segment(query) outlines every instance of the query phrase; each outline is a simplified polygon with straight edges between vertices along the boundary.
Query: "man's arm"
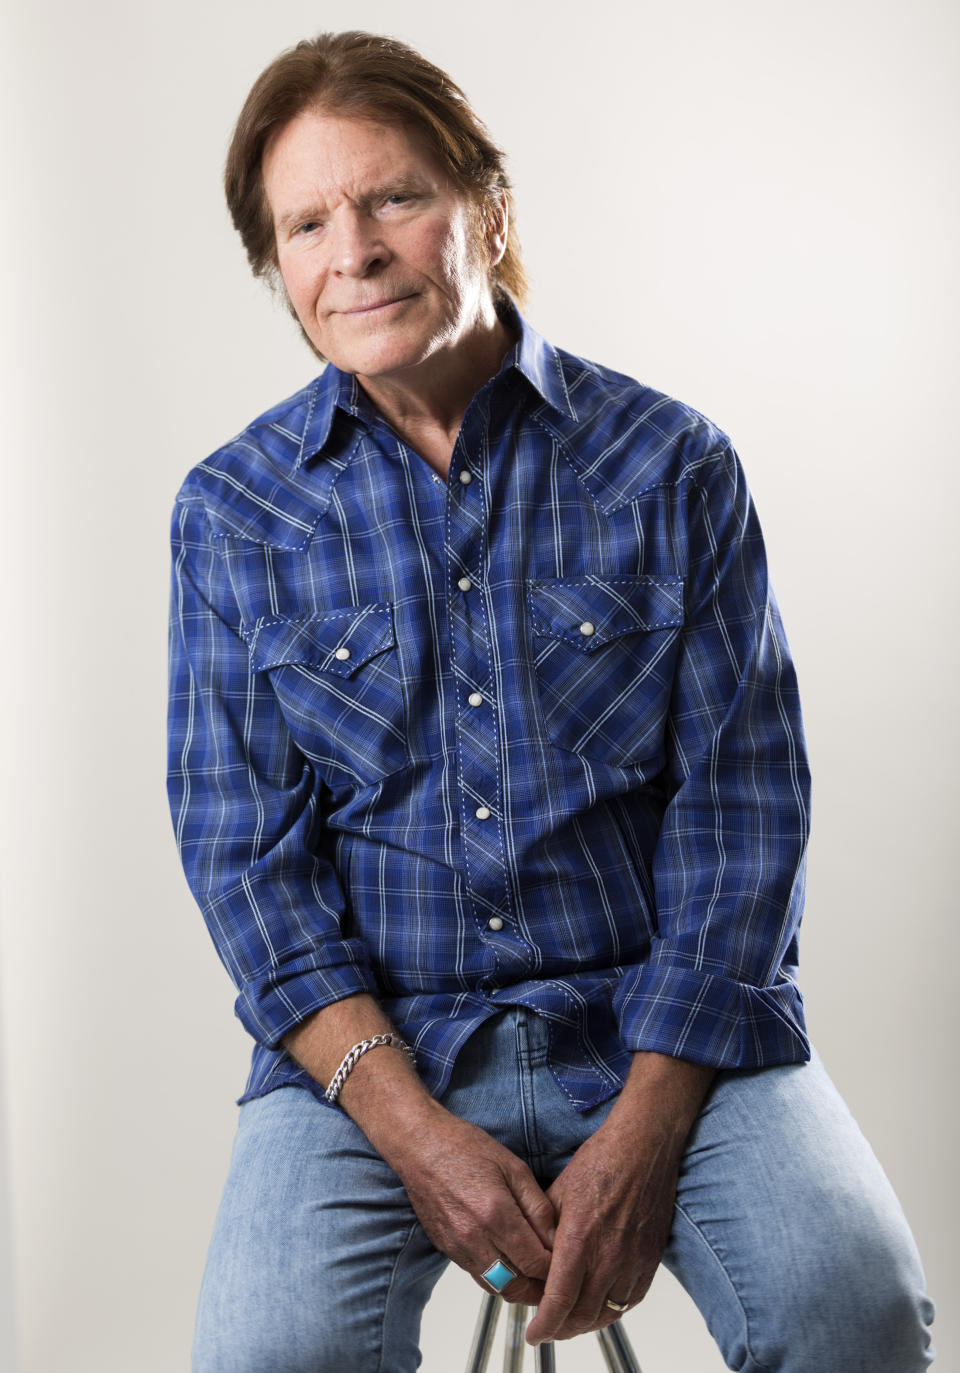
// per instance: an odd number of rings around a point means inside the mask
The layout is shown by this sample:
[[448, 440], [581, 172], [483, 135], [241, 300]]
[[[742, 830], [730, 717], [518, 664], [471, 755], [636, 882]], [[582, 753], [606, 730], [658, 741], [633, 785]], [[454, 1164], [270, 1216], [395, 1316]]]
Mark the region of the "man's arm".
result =
[[800, 992], [796, 986], [797, 936], [803, 905], [810, 785], [796, 674], [769, 579], [760, 525], [737, 454], [729, 447], [701, 461], [688, 487], [684, 554], [685, 608], [665, 741], [665, 763], [661, 777], [668, 798], [652, 860], [656, 929], [649, 958], [624, 974], [613, 1001], [627, 1049], [652, 1051], [722, 1068], [754, 1068], [809, 1059]]
[[553, 1260], [541, 1309], [528, 1331], [530, 1342], [599, 1327], [617, 1317], [603, 1301], [636, 1302], [646, 1293], [669, 1233], [683, 1145], [716, 1069], [801, 1061], [809, 1056], [799, 994], [792, 977], [803, 895], [809, 800], [809, 782], [795, 673], [768, 578], [761, 531], [738, 458], [730, 448], [705, 459], [688, 488], [688, 515], [682, 561], [685, 575], [685, 618], [667, 728], [665, 782], [668, 798], [653, 862], [657, 931], [648, 961], [625, 972], [614, 998], [623, 1043], [635, 1053], [629, 1080], [605, 1125], [582, 1147], [548, 1193], [560, 1212]]
[[[338, 1101], [403, 1182], [418, 1218], [435, 1246], [476, 1278], [502, 1255], [524, 1279], [511, 1282], [505, 1293], [509, 1300], [535, 1306], [540, 1301], [549, 1265], [554, 1226], [554, 1209], [525, 1164], [483, 1130], [451, 1114], [428, 1093], [406, 1055], [385, 1045], [363, 1055], [347, 1076]], [[373, 997], [359, 994], [322, 1009], [285, 1038], [285, 1048], [318, 1081], [327, 1086], [349, 1048], [365, 1039], [394, 1029]]]
[[[361, 941], [343, 935], [344, 893], [332, 865], [317, 854], [313, 772], [291, 738], [266, 674], [253, 674], [236, 602], [199, 496], [185, 494], [175, 508], [172, 532], [168, 789], [175, 832], [187, 879], [206, 920], [214, 944], [238, 989], [237, 1014], [253, 1039], [271, 1049], [284, 1045], [324, 1088], [353, 1044], [391, 1028], [375, 999], [376, 980]], [[448, 1114], [429, 1096], [406, 1057], [386, 1047], [366, 1054], [349, 1075], [340, 1098], [343, 1106], [404, 1181], [414, 1208], [435, 1245], [476, 1276], [503, 1254], [528, 1281], [512, 1283], [505, 1294], [512, 1300], [538, 1302], [548, 1265], [553, 1208], [523, 1163], [482, 1131]]]
[[334, 866], [316, 851], [319, 825], [313, 770], [291, 737], [266, 673], [253, 673], [234, 592], [200, 497], [188, 487], [179, 497], [173, 513], [169, 664], [167, 787], [176, 840], [187, 881], [202, 912], [215, 947], [238, 991], [235, 1012], [254, 1041], [276, 1050], [284, 1034], [318, 1008], [361, 991], [373, 992], [377, 984], [361, 941], [343, 935], [344, 894]]

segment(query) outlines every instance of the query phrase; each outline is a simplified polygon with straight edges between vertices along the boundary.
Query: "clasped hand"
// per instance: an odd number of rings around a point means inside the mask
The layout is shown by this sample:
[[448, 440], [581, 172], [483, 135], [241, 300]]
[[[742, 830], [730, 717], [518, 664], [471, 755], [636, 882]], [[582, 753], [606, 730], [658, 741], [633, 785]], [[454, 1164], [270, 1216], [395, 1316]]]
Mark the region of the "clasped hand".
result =
[[609, 1325], [619, 1314], [605, 1305], [606, 1298], [634, 1305], [647, 1291], [670, 1233], [680, 1152], [671, 1142], [641, 1141], [605, 1124], [579, 1148], [560, 1176], [544, 1192], [525, 1163], [479, 1128], [445, 1112], [403, 1160], [393, 1161], [421, 1224], [434, 1246], [482, 1282], [480, 1275], [502, 1256], [520, 1275], [502, 1292], [506, 1300], [539, 1307], [526, 1333], [529, 1343], [565, 1338]]

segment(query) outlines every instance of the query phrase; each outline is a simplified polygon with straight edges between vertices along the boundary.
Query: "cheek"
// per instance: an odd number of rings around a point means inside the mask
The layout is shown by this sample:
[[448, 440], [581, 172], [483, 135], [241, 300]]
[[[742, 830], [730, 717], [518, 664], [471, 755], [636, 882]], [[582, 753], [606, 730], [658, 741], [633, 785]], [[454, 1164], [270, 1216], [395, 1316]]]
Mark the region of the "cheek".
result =
[[288, 297], [299, 315], [309, 309], [319, 294], [319, 285], [316, 265], [298, 257], [280, 261], [280, 272]]
[[449, 280], [455, 282], [461, 282], [464, 275], [464, 257], [462, 247], [457, 236], [451, 234], [444, 237], [443, 241], [438, 246], [438, 255], [444, 275]]
[[431, 260], [437, 265], [438, 273], [442, 283], [462, 294], [469, 290], [471, 280], [476, 271], [476, 251], [469, 233], [469, 227], [465, 222], [457, 220], [452, 223], [448, 222], [435, 226], [430, 245]]

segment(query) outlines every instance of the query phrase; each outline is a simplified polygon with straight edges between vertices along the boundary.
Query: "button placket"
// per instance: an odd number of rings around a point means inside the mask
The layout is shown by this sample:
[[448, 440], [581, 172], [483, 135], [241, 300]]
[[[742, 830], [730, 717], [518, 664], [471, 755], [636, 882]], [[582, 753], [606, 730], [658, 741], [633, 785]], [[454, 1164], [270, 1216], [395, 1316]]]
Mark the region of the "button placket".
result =
[[502, 750], [496, 706], [490, 686], [496, 681], [491, 647], [495, 626], [490, 623], [490, 608], [475, 571], [484, 567], [486, 528], [482, 463], [465, 461], [467, 452], [487, 453], [483, 427], [472, 417], [464, 426], [455, 452], [447, 512], [447, 566], [450, 570], [448, 602], [452, 658], [460, 705], [455, 718], [466, 880], [481, 933], [498, 934], [497, 947], [498, 982], [505, 968], [512, 976], [528, 971], [532, 956], [510, 915], [512, 905], [501, 825]]

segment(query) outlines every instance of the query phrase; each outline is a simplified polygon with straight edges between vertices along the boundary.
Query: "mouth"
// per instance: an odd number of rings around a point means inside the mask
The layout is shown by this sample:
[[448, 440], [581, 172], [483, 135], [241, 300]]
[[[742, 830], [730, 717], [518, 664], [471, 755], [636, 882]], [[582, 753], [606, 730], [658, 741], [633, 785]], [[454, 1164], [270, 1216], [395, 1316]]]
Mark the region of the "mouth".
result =
[[385, 299], [380, 301], [343, 310], [339, 313], [346, 315], [365, 316], [381, 313], [405, 302], [413, 297], [413, 293]]

